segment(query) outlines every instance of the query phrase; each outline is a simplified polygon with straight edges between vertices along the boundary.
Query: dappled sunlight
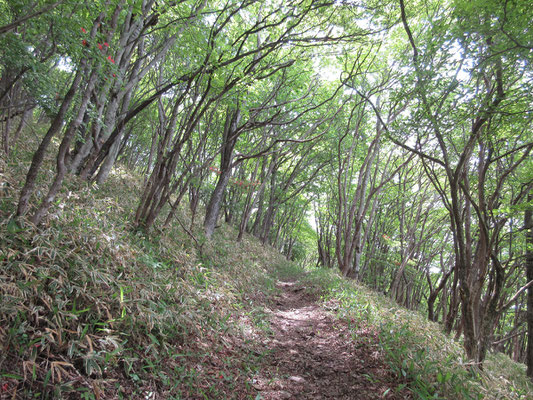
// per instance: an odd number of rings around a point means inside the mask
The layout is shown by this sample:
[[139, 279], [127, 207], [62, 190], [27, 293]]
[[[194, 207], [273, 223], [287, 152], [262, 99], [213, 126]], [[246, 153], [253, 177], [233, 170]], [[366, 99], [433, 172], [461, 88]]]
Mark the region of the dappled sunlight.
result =
[[261, 398], [270, 400], [285, 399], [407, 399], [411, 396], [406, 390], [394, 391], [399, 383], [384, 361], [383, 354], [379, 352], [377, 334], [369, 330], [358, 331], [356, 337], [352, 334], [346, 321], [340, 320], [321, 306], [318, 297], [299, 283], [279, 281], [277, 285], [282, 291], [274, 300], [275, 307], [271, 315], [272, 336], [266, 344], [271, 353], [267, 360], [268, 364], [254, 378], [254, 387], [260, 391]]

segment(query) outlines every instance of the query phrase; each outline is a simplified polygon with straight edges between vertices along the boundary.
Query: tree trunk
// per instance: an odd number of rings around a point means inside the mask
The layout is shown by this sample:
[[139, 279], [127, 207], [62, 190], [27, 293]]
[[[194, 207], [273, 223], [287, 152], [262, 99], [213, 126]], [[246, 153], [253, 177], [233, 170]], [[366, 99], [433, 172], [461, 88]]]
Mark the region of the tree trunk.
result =
[[452, 286], [450, 289], [449, 294], [450, 302], [449, 307], [445, 321], [445, 334], [450, 335], [453, 329], [454, 324], [457, 316], [458, 310], [458, 300], [457, 296], [458, 288], [457, 290], [458, 283], [458, 279], [456, 271], [454, 271], [454, 278]]
[[[450, 275], [451, 275], [452, 269], [441, 278], [441, 282], [439, 283], [438, 287], [433, 290], [430, 284], [430, 294], [427, 301], [428, 305], [428, 318], [430, 321], [437, 322], [437, 318], [435, 317], [434, 308], [434, 304], [441, 290], [443, 290]], [[430, 280], [429, 274], [427, 275], [428, 283], [430, 283]]]
[[28, 211], [29, 205], [29, 201], [33, 193], [36, 183], [36, 179], [48, 147], [53, 137], [61, 129], [64, 119], [69, 107], [73, 100], [85, 71], [85, 67], [86, 61], [82, 61], [72, 83], [63, 100], [61, 105], [52, 122], [45, 136], [41, 142], [36, 152], [34, 153], [30, 167], [26, 177], [25, 183], [21, 191], [16, 215], [20, 217]]
[[[527, 347], [526, 354], [527, 376], [533, 380], [533, 286], [530, 286], [527, 290]], [[526, 230], [526, 243], [527, 247], [526, 254], [526, 265], [527, 281], [529, 282], [533, 280], [533, 216], [532, 218], [533, 211], [531, 207], [530, 207], [525, 211], [524, 222]], [[533, 195], [529, 194], [528, 199], [529, 205], [533, 200]]]
[[216, 186], [212, 194], [208, 205], [204, 222], [204, 225], [206, 237], [210, 238], [214, 232], [215, 227], [217, 222], [223, 198], [224, 192], [229, 182], [231, 175], [231, 169], [227, 169], [226, 171], [222, 171]]
[[59, 148], [59, 151], [57, 156], [56, 175], [52, 184], [47, 194], [36, 211], [31, 220], [34, 225], [39, 225], [42, 219], [47, 213], [50, 206], [54, 200], [62, 185], [67, 169], [66, 163], [71, 142], [77, 130], [82, 122], [89, 102], [90, 96], [97, 81], [98, 76], [98, 72], [96, 69], [90, 76], [75, 119], [71, 121], [65, 133]]
[[204, 222], [205, 233], [207, 238], [211, 238], [214, 231], [221, 207], [225, 191], [232, 173], [232, 167], [233, 153], [238, 136], [237, 130], [241, 116], [239, 106], [233, 111], [227, 110], [226, 119], [223, 136], [223, 145], [220, 166], [221, 173], [216, 186], [212, 194], [206, 210], [206, 214]]
[[28, 105], [25, 109], [22, 116], [17, 128], [14, 134], [13, 135], [12, 142], [15, 143], [17, 142], [20, 134], [21, 133], [24, 126], [32, 124], [31, 123], [31, 118], [33, 114], [33, 111], [35, 107], [34, 105]]
[[[243, 235], [247, 227], [253, 208], [256, 203], [257, 196], [254, 196], [254, 192], [253, 189], [249, 189], [246, 198], [244, 207], [239, 226], [239, 230], [237, 238], [238, 242], [242, 240]], [[254, 170], [251, 176], [251, 182], [255, 182], [257, 177], [258, 168], [261, 161], [259, 158], [256, 162]], [[265, 167], [265, 160], [263, 160], [262, 165], [261, 176], [263, 176]]]

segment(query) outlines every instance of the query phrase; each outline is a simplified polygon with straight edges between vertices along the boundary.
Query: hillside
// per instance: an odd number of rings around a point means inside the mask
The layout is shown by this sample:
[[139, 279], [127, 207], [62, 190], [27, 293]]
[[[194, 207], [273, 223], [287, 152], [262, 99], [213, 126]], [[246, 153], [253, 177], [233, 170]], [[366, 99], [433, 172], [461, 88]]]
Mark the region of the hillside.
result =
[[[288, 261], [274, 249], [247, 235], [238, 243], [234, 228], [223, 223], [211, 240], [199, 244], [200, 226], [186, 233], [177, 222], [166, 229], [146, 235], [132, 229], [130, 221], [136, 191], [141, 183], [138, 177], [118, 170], [102, 187], [87, 185], [67, 206], [57, 201], [45, 226], [36, 231], [25, 221], [13, 221], [14, 203], [24, 165], [14, 158], [2, 164], [2, 178], [9, 190], [2, 198], [1, 208], [0, 341], [4, 350], [0, 357], [1, 399], [57, 398], [113, 399], [118, 398], [145, 399], [239, 399], [324, 398], [327, 394], [338, 393], [338, 398], [526, 399], [530, 390], [523, 365], [516, 364], [502, 355], [491, 355], [484, 371], [472, 370], [466, 365], [460, 344], [442, 334], [440, 326], [427, 322], [422, 315], [399, 308], [388, 299], [324, 269], [304, 269]], [[181, 209], [179, 218], [183, 227], [189, 223], [187, 212]], [[63, 196], [70, 196], [68, 185], [80, 185], [75, 179], [67, 184]]]

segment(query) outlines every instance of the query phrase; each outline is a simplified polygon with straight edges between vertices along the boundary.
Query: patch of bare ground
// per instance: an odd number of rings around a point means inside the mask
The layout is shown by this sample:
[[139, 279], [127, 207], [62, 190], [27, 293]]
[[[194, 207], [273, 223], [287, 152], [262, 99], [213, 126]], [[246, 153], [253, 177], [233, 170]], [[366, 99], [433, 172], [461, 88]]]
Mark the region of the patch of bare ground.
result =
[[349, 321], [340, 320], [318, 303], [317, 297], [298, 284], [291, 282], [279, 282], [278, 286], [283, 292], [275, 298], [271, 319], [272, 336], [265, 345], [271, 352], [254, 380], [254, 385], [263, 400], [292, 399], [412, 399], [408, 390], [404, 388], [387, 366], [379, 349], [377, 332], [370, 328], [360, 327], [355, 334], [349, 328]]

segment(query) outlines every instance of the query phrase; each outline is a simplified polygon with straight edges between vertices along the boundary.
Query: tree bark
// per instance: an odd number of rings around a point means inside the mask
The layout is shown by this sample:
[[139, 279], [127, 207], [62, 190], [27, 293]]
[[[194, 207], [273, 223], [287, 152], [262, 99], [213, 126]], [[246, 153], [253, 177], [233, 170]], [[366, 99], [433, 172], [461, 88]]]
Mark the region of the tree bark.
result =
[[[527, 375], [533, 382], [533, 286], [530, 286], [527, 290], [527, 346], [526, 355]], [[533, 216], [532, 218], [533, 210], [530, 205], [524, 215], [524, 226], [526, 230], [526, 244], [527, 248], [526, 253], [526, 273], [528, 282], [533, 281]], [[533, 200], [533, 194], [528, 194], [528, 202], [529, 206]]]
[[230, 179], [232, 171], [232, 167], [233, 153], [238, 135], [237, 131], [241, 116], [239, 107], [232, 111], [227, 110], [226, 121], [223, 136], [223, 150], [221, 156], [220, 170], [221, 172], [216, 186], [212, 194], [206, 210], [206, 214], [204, 224], [205, 234], [208, 239], [212, 237], [218, 218], [221, 207], [223, 196]]
[[19, 217], [27, 213], [29, 206], [29, 201], [35, 188], [37, 175], [43, 162], [46, 151], [53, 137], [60, 130], [69, 107], [73, 100], [85, 71], [86, 60], [84, 60], [80, 65], [71, 85], [64, 98], [61, 105], [52, 122], [45, 136], [41, 142], [36, 152], [34, 153], [30, 167], [26, 177], [25, 183], [21, 191], [16, 215]]

